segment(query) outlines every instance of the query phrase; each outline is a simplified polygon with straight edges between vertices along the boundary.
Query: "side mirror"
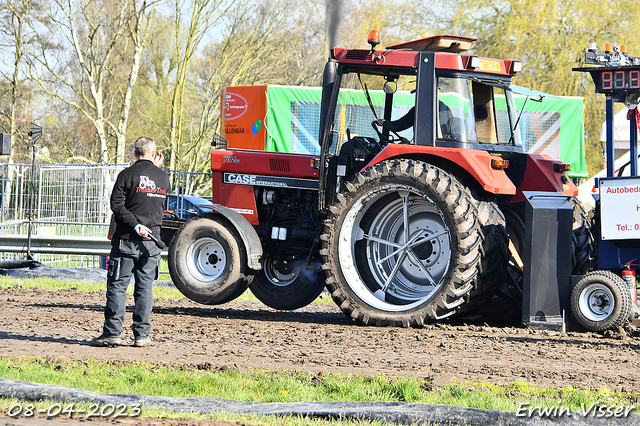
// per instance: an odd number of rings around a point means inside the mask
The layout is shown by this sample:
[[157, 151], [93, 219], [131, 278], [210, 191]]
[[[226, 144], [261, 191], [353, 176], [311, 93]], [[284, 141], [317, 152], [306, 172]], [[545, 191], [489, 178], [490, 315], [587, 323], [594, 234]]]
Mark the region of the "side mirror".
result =
[[384, 93], [388, 94], [392, 94], [396, 92], [397, 90], [397, 83], [395, 82], [385, 82], [383, 88]]

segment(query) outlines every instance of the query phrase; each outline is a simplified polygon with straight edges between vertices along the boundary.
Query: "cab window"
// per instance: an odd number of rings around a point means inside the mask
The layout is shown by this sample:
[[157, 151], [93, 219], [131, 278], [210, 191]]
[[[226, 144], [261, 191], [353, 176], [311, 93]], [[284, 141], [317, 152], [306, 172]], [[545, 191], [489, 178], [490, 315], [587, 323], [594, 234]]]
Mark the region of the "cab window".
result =
[[438, 102], [437, 127], [437, 137], [441, 139], [465, 142], [477, 140], [474, 122], [474, 118], [471, 106], [471, 93], [468, 80], [463, 78], [443, 77], [438, 78], [437, 94]]

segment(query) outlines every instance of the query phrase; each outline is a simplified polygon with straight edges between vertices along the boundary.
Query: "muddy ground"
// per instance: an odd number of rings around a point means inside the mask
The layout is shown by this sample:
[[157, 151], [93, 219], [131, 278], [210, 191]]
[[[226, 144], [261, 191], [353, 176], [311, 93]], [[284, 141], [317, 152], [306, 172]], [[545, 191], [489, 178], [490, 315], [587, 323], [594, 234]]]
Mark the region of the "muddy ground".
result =
[[[363, 327], [353, 324], [335, 305], [313, 304], [294, 312], [275, 311], [257, 302], [234, 302], [220, 306], [199, 305], [188, 300], [157, 299], [151, 316], [153, 347], [139, 348], [128, 346], [113, 348], [93, 348], [87, 342], [100, 333], [103, 316], [104, 292], [85, 293], [70, 289], [57, 292], [14, 287], [0, 290], [0, 356], [46, 356], [79, 359], [127, 360], [194, 364], [201, 368], [272, 369], [292, 369], [308, 372], [335, 372], [374, 376], [379, 374], [428, 378], [435, 387], [454, 381], [478, 381], [504, 384], [519, 380], [550, 387], [572, 386], [593, 389], [605, 387], [618, 390], [640, 392], [640, 378], [637, 365], [640, 346], [640, 331], [632, 324], [621, 330], [604, 334], [534, 330], [519, 326], [493, 326], [482, 323], [443, 323], [415, 329]], [[132, 322], [128, 311], [126, 326]]]

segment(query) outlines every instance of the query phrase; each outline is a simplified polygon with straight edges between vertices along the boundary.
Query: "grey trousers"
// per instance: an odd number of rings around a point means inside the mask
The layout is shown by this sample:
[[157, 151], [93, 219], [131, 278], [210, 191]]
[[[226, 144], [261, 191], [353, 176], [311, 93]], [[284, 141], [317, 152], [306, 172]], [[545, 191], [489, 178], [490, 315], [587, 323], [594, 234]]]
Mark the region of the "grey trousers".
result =
[[158, 266], [161, 252], [152, 241], [126, 240], [112, 241], [112, 248], [108, 265], [107, 280], [106, 303], [104, 315], [105, 319], [102, 336], [118, 336], [122, 333], [126, 310], [126, 291], [133, 273], [135, 280], [134, 298], [135, 304], [133, 312], [133, 332], [136, 339], [149, 336], [151, 328], [149, 320], [152, 309], [152, 288], [154, 279], [158, 277]]

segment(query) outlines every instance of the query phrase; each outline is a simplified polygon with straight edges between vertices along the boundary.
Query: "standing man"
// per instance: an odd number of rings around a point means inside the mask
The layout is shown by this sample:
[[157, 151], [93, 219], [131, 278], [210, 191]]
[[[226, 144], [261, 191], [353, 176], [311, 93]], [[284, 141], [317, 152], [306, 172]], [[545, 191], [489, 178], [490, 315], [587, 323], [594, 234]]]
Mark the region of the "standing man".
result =
[[113, 188], [110, 200], [111, 209], [115, 217], [116, 229], [111, 241], [112, 247], [108, 264], [105, 318], [102, 334], [90, 342], [93, 346], [120, 346], [124, 343], [120, 336], [125, 318], [126, 300], [126, 292], [132, 273], [135, 279], [133, 323], [134, 347], [151, 346], [149, 317], [152, 310], [152, 285], [158, 274], [158, 267], [161, 249], [148, 236], [152, 235], [159, 239], [166, 195], [170, 189], [170, 182], [167, 173], [160, 169], [163, 159], [161, 152], [156, 155], [156, 146], [154, 140], [143, 135], [134, 142], [134, 155], [137, 161], [131, 166], [119, 173]]

